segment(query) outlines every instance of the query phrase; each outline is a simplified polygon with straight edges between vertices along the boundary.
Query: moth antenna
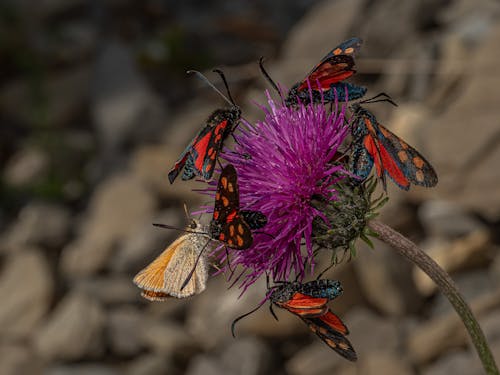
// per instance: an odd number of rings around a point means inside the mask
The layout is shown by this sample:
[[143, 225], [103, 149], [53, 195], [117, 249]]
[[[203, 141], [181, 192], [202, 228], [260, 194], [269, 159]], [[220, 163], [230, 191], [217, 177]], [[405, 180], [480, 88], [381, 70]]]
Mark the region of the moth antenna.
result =
[[259, 60], [259, 67], [261, 71], [261, 72], [274, 89], [275, 89], [280, 96], [283, 101], [283, 97], [281, 92], [277, 85], [270, 76], [265, 69], [263, 65], [264, 58], [262, 55]]
[[279, 320], [273, 309], [273, 305], [271, 303], [269, 307], [269, 308], [272, 315], [276, 321], [280, 321]]
[[[387, 94], [385, 92], [381, 92], [383, 93], [380, 93], [371, 98], [366, 99], [360, 102], [361, 103], [369, 103], [384, 102], [384, 101], [389, 103], [397, 107], [398, 106], [396, 102], [394, 102], [392, 98]], [[379, 99], [377, 98], [383, 97], [383, 99]], [[377, 99], [378, 99], [379, 100], [374, 100]]]
[[236, 106], [236, 105], [231, 95], [228, 83], [224, 74], [221, 69], [213, 69], [213, 72], [218, 73], [221, 78], [225, 86], [227, 93], [228, 96], [233, 105]]
[[199, 261], [203, 252], [211, 241], [211, 239], [209, 239], [205, 245], [203, 247], [197, 257], [194, 265], [192, 269], [185, 280], [181, 286], [180, 290], [182, 291], [184, 289], [191, 279], [195, 271]]
[[174, 230], [186, 233], [198, 234], [207, 235], [209, 234], [205, 232], [200, 232], [184, 229], [173, 226], [166, 224], [156, 223], [152, 223], [153, 226], [161, 228]]
[[194, 70], [189, 70], [185, 72], [188, 74], [195, 74], [215, 91], [227, 102], [232, 106], [236, 105], [230, 100], [207, 79], [201, 72]]
[[267, 300], [265, 298], [257, 307], [246, 313], [234, 319], [231, 325], [231, 332], [234, 339], [235, 337], [235, 326], [237, 322], [260, 309]]
[[187, 205], [184, 201], [183, 204], [184, 211], [186, 215], [186, 217], [188, 220], [189, 221], [191, 220], [191, 216], [188, 211]]

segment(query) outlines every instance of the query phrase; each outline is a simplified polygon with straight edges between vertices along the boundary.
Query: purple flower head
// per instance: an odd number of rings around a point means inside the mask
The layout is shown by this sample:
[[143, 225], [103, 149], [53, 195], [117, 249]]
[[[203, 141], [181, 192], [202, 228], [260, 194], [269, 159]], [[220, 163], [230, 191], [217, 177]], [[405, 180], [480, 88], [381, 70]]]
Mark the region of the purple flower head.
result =
[[336, 200], [337, 194], [332, 185], [347, 174], [341, 164], [335, 164], [337, 150], [344, 140], [348, 132], [345, 116], [345, 104], [338, 111], [338, 103], [335, 103], [334, 111], [330, 112], [321, 104], [299, 105], [289, 108], [272, 100], [268, 92], [268, 107], [258, 106], [264, 111], [265, 119], [252, 124], [245, 121], [240, 126], [241, 133], [235, 136], [237, 142], [233, 150], [224, 152], [224, 158], [237, 169], [240, 194], [240, 209], [261, 211], [267, 216], [268, 222], [265, 227], [254, 232], [254, 242], [250, 249], [239, 251], [232, 251], [229, 260], [226, 251], [219, 251], [219, 256], [222, 261], [228, 260], [229, 264], [225, 269], [234, 269], [238, 265], [243, 266], [246, 275], [242, 285], [245, 289], [264, 273], [269, 272], [273, 280], [288, 280], [292, 272], [301, 279], [304, 277], [307, 263], [314, 270], [312, 227], [313, 219], [318, 216], [327, 221], [326, 217], [312, 204], [313, 199]]

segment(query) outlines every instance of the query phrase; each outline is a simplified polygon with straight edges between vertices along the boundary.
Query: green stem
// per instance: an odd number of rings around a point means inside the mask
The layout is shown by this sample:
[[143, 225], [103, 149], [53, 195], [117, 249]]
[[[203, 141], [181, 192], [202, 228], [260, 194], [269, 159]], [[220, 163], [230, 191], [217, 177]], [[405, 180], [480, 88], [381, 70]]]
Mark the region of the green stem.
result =
[[499, 375], [499, 371], [485, 338], [484, 334], [472, 312], [452, 279], [435, 261], [408, 239], [390, 227], [376, 220], [370, 220], [367, 225], [378, 235], [378, 238], [391, 245], [394, 249], [414, 263], [426, 273], [436, 284], [441, 291], [448, 299], [462, 320], [467, 329], [485, 370], [488, 375]]

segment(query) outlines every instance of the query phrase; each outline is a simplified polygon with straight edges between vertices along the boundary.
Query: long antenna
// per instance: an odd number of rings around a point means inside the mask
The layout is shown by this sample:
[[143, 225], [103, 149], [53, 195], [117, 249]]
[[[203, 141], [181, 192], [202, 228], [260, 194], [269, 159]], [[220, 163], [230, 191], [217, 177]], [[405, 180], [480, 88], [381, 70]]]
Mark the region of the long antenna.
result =
[[283, 101], [283, 97], [280, 89], [279, 89], [277, 85], [267, 72], [264, 67], [263, 64], [264, 58], [262, 55], [259, 60], [259, 66], [261, 71], [264, 76], [268, 81], [271, 85], [277, 92], [280, 96]]
[[227, 102], [232, 106], [234, 106], [235, 105], [233, 101], [229, 99], [219, 90], [200, 72], [195, 70], [189, 70], [185, 72], [188, 74], [194, 74], [196, 75], [202, 80], [206, 83], [215, 91]]
[[[397, 103], [395, 103], [389, 95], [383, 92], [371, 98], [360, 101], [360, 103], [367, 103], [369, 104], [379, 102], [388, 102], [393, 105], [397, 107], [398, 106]], [[383, 99], [379, 99], [377, 98], [383, 97]], [[377, 99], [378, 99], [379, 100], [374, 100]]]
[[208, 235], [208, 233], [204, 232], [190, 231], [192, 230], [183, 229], [166, 224], [157, 223], [153, 223], [152, 225], [158, 227], [166, 229], [170, 229], [182, 232], [196, 234]]
[[267, 300], [268, 299], [264, 299], [257, 307], [246, 313], [233, 320], [232, 324], [231, 325], [231, 332], [234, 339], [235, 337], [235, 326], [237, 322], [249, 315], [253, 313], [262, 307]]
[[219, 74], [224, 84], [229, 98], [231, 102], [235, 105], [235, 103], [231, 95], [229, 87], [225, 76], [223, 72], [219, 69], [213, 69], [213, 73], [214, 72]]

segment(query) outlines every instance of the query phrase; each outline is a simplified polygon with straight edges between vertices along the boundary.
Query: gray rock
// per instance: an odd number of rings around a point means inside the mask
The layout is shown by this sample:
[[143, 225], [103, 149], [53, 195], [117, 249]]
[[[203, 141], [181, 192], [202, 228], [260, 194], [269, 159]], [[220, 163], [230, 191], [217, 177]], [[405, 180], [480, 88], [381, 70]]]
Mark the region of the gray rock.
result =
[[8, 344], [4, 343], [0, 345], [0, 373], [3, 375], [35, 374], [41, 373], [43, 366], [40, 360], [27, 345], [13, 344]]
[[3, 173], [3, 178], [6, 184], [15, 187], [26, 187], [40, 182], [45, 176], [49, 167], [49, 157], [45, 152], [37, 148], [25, 148], [17, 151], [6, 163]]
[[[363, 375], [413, 375], [414, 373], [412, 368], [408, 362], [399, 354], [374, 351], [360, 358], [356, 374]], [[355, 366], [349, 366], [351, 369]]]
[[210, 357], [206, 355], [199, 355], [193, 358], [190, 362], [188, 368], [186, 371], [186, 375], [208, 375], [233, 374], [227, 371], [225, 367], [219, 362], [214, 358]]
[[230, 341], [221, 356], [221, 364], [227, 369], [226, 373], [238, 375], [262, 375], [271, 373], [272, 357], [272, 350], [263, 341], [253, 337], [247, 337], [245, 338], [238, 338], [235, 342]]
[[174, 353], [180, 353], [197, 346], [195, 339], [185, 328], [178, 324], [170, 321], [152, 320], [144, 321], [141, 333], [141, 339], [144, 345], [144, 346], [157, 353], [161, 353], [164, 355], [171, 355]]
[[98, 186], [90, 200], [86, 219], [76, 240], [64, 249], [61, 258], [61, 265], [63, 273], [69, 278], [75, 278], [92, 274], [104, 268], [111, 258], [113, 249], [132, 232], [140, 229], [147, 220], [151, 220], [155, 207], [155, 201], [149, 190], [145, 187], [132, 175], [126, 173], [109, 178]]
[[132, 276], [110, 275], [111, 276], [94, 277], [76, 280], [73, 288], [76, 290], [92, 296], [104, 305], [113, 305], [129, 303], [135, 303], [141, 300], [139, 291], [132, 281]]
[[409, 312], [413, 312], [417, 310], [423, 301], [416, 289], [412, 276], [412, 264], [398, 254], [385, 244], [375, 240], [375, 249], [371, 249], [364, 245], [359, 246], [359, 258], [354, 264], [357, 276], [362, 289], [367, 300], [382, 312], [392, 315], [402, 315]]
[[477, 375], [484, 374], [483, 370], [471, 355], [469, 352], [463, 351], [455, 351], [457, 352], [452, 352], [440, 358], [423, 372], [426, 375], [445, 375], [449, 374], [460, 375]]
[[122, 372], [110, 366], [105, 365], [97, 363], [93, 364], [85, 363], [86, 364], [62, 365], [57, 365], [47, 370], [44, 374], [47, 375], [117, 375], [122, 374]]
[[31, 202], [22, 208], [18, 215], [17, 221], [10, 227], [5, 236], [5, 247], [10, 249], [28, 245], [38, 245], [50, 248], [56, 248], [62, 245], [67, 238], [71, 223], [70, 216], [70, 212], [63, 206], [50, 203], [40, 202]]
[[0, 277], [0, 298], [2, 302], [0, 306], [0, 335], [4, 338], [23, 338], [30, 335], [50, 308], [54, 285], [48, 264], [39, 251], [26, 249], [24, 251], [8, 256], [1, 270]]
[[461, 207], [455, 203], [442, 200], [427, 200], [418, 208], [419, 219], [429, 235], [446, 238], [454, 238], [468, 234], [476, 230], [484, 229], [485, 225], [468, 213]]
[[50, 317], [34, 336], [34, 345], [39, 355], [48, 360], [60, 359], [63, 360], [77, 360], [98, 355], [103, 351], [103, 345], [102, 338], [105, 321], [105, 315], [103, 310], [96, 300], [78, 292], [73, 292], [65, 297], [58, 305]]
[[136, 273], [150, 262], [157, 256], [172, 242], [179, 236], [179, 232], [174, 230], [167, 230], [153, 226], [152, 223], [162, 223], [170, 225], [176, 228], [184, 228], [188, 223], [184, 213], [178, 209], [171, 209], [162, 212], [146, 220], [142, 227], [136, 231], [131, 232], [123, 241], [123, 245], [116, 251], [114, 259], [110, 266], [113, 271], [120, 272]]
[[341, 356], [337, 355], [328, 347], [318, 339], [311, 344], [301, 349], [290, 358], [286, 365], [286, 370], [291, 375], [319, 375], [331, 373], [336, 373], [345, 361]]
[[126, 375], [150, 375], [169, 374], [173, 372], [173, 365], [169, 359], [163, 355], [153, 354], [147, 354], [140, 356], [128, 363], [125, 372]]
[[[481, 45], [472, 52], [471, 48], [467, 48], [467, 56], [473, 56], [467, 66], [475, 66], [474, 72], [460, 79], [460, 86], [453, 89], [457, 96], [455, 101], [441, 104], [440, 109], [446, 108], [425, 128], [424, 135], [428, 142], [425, 153], [434, 164], [440, 176], [440, 182], [433, 193], [455, 202], [460, 206], [482, 213], [492, 220], [497, 220], [500, 214], [500, 192], [497, 188], [500, 181], [500, 171], [497, 165], [500, 157], [499, 136], [497, 109], [498, 103], [490, 93], [495, 91], [500, 84], [500, 74], [484, 74], [485, 71], [496, 72], [499, 67], [493, 62], [499, 59], [497, 46], [500, 40], [500, 28], [497, 24], [488, 34]], [[455, 150], [461, 150], [458, 157], [450, 157]], [[477, 128], [469, 124], [481, 124], [481, 132]], [[455, 56], [449, 56], [456, 61]]]
[[113, 353], [119, 356], [133, 356], [138, 354], [143, 347], [141, 337], [143, 327], [144, 315], [142, 312], [135, 308], [127, 307], [116, 309], [108, 313], [107, 335], [109, 347]]
[[106, 149], [114, 150], [130, 141], [136, 142], [147, 139], [151, 140], [155, 138], [155, 133], [161, 128], [166, 116], [163, 106], [148, 87], [146, 82], [135, 65], [132, 51], [124, 44], [118, 41], [112, 40], [106, 43], [97, 61], [93, 92], [92, 115], [101, 139]]

